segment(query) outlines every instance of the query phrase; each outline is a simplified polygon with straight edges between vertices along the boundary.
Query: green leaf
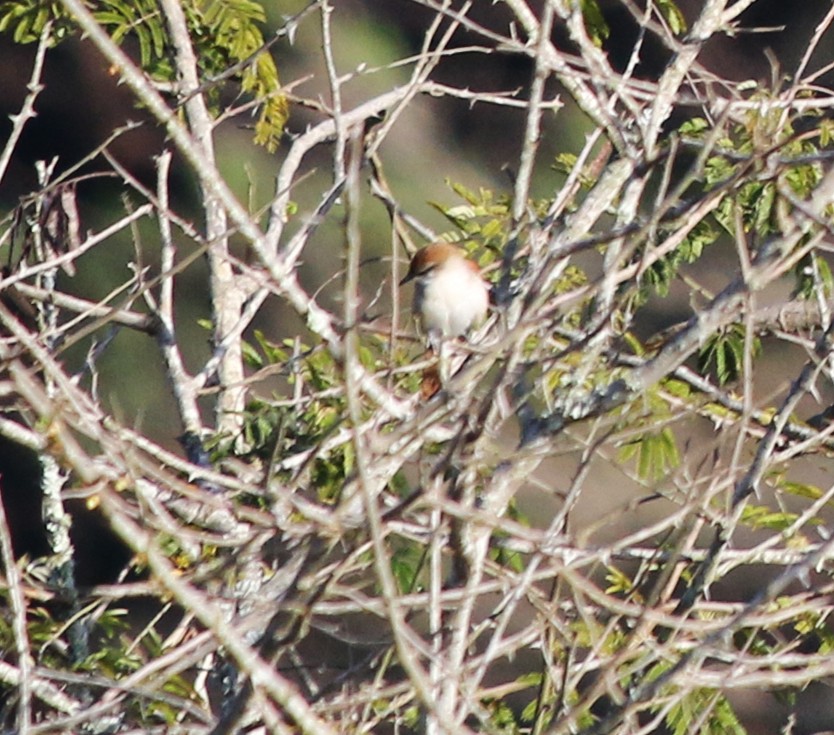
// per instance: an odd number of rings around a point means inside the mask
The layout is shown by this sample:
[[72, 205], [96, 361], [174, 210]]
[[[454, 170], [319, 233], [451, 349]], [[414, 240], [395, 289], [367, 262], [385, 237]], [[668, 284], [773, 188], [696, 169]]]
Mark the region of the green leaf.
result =
[[820, 294], [829, 299], [834, 291], [834, 279], [828, 262], [818, 255], [812, 254], [801, 259], [794, 268], [795, 283], [793, 292], [793, 296], [807, 300], [816, 299]]
[[834, 122], [828, 120], [824, 120], [820, 122], [818, 130], [819, 134], [819, 141], [821, 146], [825, 147], [829, 146], [834, 138]]
[[[268, 340], [261, 330], [256, 329], [254, 333], [255, 338], [267, 361], [270, 365], [285, 364], [289, 359], [289, 352]], [[301, 351], [304, 352], [308, 351], [308, 348], [301, 347]]]
[[[745, 327], [739, 323], [730, 326], [714, 335], [707, 342], [701, 350], [698, 357], [699, 370], [704, 373], [713, 370], [720, 385], [736, 380], [740, 377], [743, 366], [745, 343]], [[761, 349], [761, 343], [758, 337], [754, 337], [751, 342], [753, 357], [757, 356]]]
[[65, 33], [69, 23], [68, 18], [61, 4], [57, 2], [44, 2], [37, 0], [20, 0], [15, 1], [0, 2], [0, 32], [11, 33], [13, 39], [16, 43], [25, 44], [37, 42], [40, 38], [47, 22], [52, 21], [55, 25], [52, 30], [52, 38], [56, 40], [61, 38]]
[[803, 497], [812, 500], [818, 500], [824, 495], [823, 490], [818, 486], [809, 484], [789, 481], [786, 480], [779, 483], [779, 489], [792, 495], [799, 497]]
[[244, 360], [248, 366], [258, 370], [264, 366], [264, 362], [261, 356], [251, 343], [245, 340], [241, 340], [241, 347]]
[[637, 475], [644, 481], [656, 481], [661, 479], [680, 464], [680, 458], [674, 433], [670, 427], [665, 427], [659, 431], [650, 431], [644, 433], [620, 447], [619, 455], [622, 461], [627, 461], [637, 456]]
[[[691, 735], [695, 733], [702, 735], [744, 735], [746, 732], [726, 698], [716, 690], [702, 688], [689, 691], [670, 707], [666, 716], [666, 725], [674, 735]], [[700, 723], [699, 729], [694, 729], [695, 723]]]
[[647, 284], [652, 287], [659, 296], [666, 296], [673, 280], [677, 275], [681, 267], [697, 262], [703, 255], [706, 247], [715, 242], [719, 238], [719, 233], [708, 220], [701, 220], [689, 233], [683, 242], [666, 256], [654, 262], [647, 270], [644, 277]]
[[578, 159], [577, 155], [569, 152], [564, 152], [557, 155], [554, 160], [553, 168], [558, 171], [567, 174], [575, 167]]
[[201, 62], [209, 76], [216, 77], [225, 72], [228, 67], [243, 62], [247, 62], [233, 77], [241, 83], [243, 91], [251, 93], [259, 103], [259, 112], [255, 127], [255, 142], [271, 152], [277, 148], [288, 116], [288, 103], [281, 89], [277, 68], [270, 54], [263, 50], [264, 38], [260, 27], [267, 19], [262, 5], [251, 0], [196, 0], [192, 21], [199, 38], [208, 39], [208, 53], [201, 54]]
[[667, 378], [662, 384], [665, 391], [675, 397], [685, 399], [689, 398], [692, 393], [692, 388], [688, 383], [672, 378]]
[[419, 578], [422, 571], [425, 559], [425, 551], [415, 543], [404, 543], [391, 553], [391, 569], [400, 592], [404, 595], [419, 591], [423, 588], [419, 585]]
[[687, 25], [685, 17], [675, 3], [671, 0], [655, 0], [657, 7], [669, 25], [670, 28], [675, 35], [681, 35], [687, 31]]
[[710, 125], [707, 120], [701, 117], [695, 117], [686, 121], [680, 126], [679, 131], [682, 136], [702, 137], [704, 133], [710, 130]]
[[791, 513], [780, 511], [775, 512], [766, 506], [752, 505], [748, 505], [742, 510], [741, 521], [753, 528], [763, 528], [778, 531], [782, 531], [791, 526], [796, 520], [798, 516], [796, 513]]
[[[263, 4], [249, 0], [188, 0], [183, 6], [203, 76], [212, 81], [225, 76], [254, 98], [258, 105], [254, 141], [272, 151], [277, 148], [288, 116], [288, 103], [280, 84], [277, 68], [270, 54], [264, 50], [264, 37], [260, 27], [267, 21]], [[90, 4], [93, 15], [118, 45], [132, 40], [137, 43], [141, 67], [159, 81], [171, 81], [174, 71], [168, 57], [171, 52], [167, 29], [156, 0], [99, 0]], [[0, 32], [10, 33], [17, 44], [37, 42], [48, 20], [54, 22], [53, 39], [59, 40], [78, 30], [60, 3], [37, 0], [7, 0], [0, 3]], [[207, 86], [206, 96], [216, 104], [220, 102], [222, 85], [216, 81]], [[233, 67], [239, 67], [229, 76], [228, 71]]]
[[606, 579], [608, 585], [605, 590], [606, 594], [629, 594], [634, 588], [633, 582], [630, 577], [616, 567], [607, 566]]
[[601, 46], [603, 42], [609, 38], [610, 34], [610, 28], [603, 15], [597, 0], [581, 0], [581, 7], [587, 33], [597, 46]]

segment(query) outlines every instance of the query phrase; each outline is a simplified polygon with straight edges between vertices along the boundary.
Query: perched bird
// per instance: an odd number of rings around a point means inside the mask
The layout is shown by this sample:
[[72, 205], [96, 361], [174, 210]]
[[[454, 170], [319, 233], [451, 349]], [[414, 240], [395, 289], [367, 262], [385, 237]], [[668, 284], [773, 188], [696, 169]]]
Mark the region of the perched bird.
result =
[[415, 281], [413, 309], [433, 348], [438, 351], [442, 339], [463, 336], [486, 317], [489, 300], [489, 287], [480, 274], [480, 269], [460, 248], [444, 242], [437, 242], [419, 249], [412, 258], [409, 270], [400, 285]]
[[437, 393], [448, 374], [449, 366], [443, 349], [444, 341], [465, 335], [486, 317], [489, 300], [489, 287], [481, 276], [478, 266], [467, 258], [463, 250], [448, 243], [436, 242], [417, 251], [411, 261], [409, 270], [400, 285], [415, 281], [413, 309], [428, 339], [430, 348], [438, 357], [438, 364], [430, 366], [424, 371], [421, 390], [424, 399], [430, 398]]

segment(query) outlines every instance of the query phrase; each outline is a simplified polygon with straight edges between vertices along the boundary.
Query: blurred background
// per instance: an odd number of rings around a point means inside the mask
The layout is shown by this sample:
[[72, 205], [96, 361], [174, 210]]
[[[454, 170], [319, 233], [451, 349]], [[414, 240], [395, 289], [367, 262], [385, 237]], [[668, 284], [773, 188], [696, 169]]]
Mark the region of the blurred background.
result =
[[[35, 161], [58, 158], [58, 173], [84, 160], [128, 120], [142, 123], [110, 144], [110, 153], [147, 188], [156, 188], [155, 156], [168, 146], [163, 132], [135, 102], [92, 45], [77, 38], [65, 41], [47, 55], [43, 90], [0, 190], [0, 211], [5, 219], [36, 186]], [[478, 104], [450, 97], [420, 97], [400, 117], [380, 152], [393, 193], [404, 209], [438, 234], [452, 227], [431, 204], [460, 204], [449, 182], [509, 195], [524, 131], [524, 109]], [[334, 58], [340, 73], [359, 72], [343, 89], [347, 109], [408, 80], [412, 65], [394, 63], [417, 55], [436, 12], [409, 0], [333, 0]], [[741, 16], [735, 36], [712, 42], [701, 57], [703, 65], [737, 82], [751, 80], [770, 90], [795, 70], [814, 27], [830, 8], [829, 0], [760, 0]], [[178, 422], [155, 345], [148, 336], [122, 329], [99, 359], [100, 395], [115, 417], [177, 451]], [[269, 203], [286, 143], [273, 155], [253, 145], [249, 119], [224, 122], [216, 145], [222, 169], [240, 198], [255, 209]], [[91, 299], [101, 298], [130, 278], [130, 262], [154, 267], [158, 258], [155, 225], [145, 220], [132, 240], [128, 233], [91, 252], [78, 262], [78, 274], [60, 287]], [[433, 80], [460, 89], [527, 94], [532, 72], [530, 61], [515, 54], [457, 53], [441, 61]], [[9, 442], [0, 442], [0, 468], [18, 553], [43, 554], [35, 463]], [[272, 49], [283, 82], [297, 98], [329, 100], [318, 14], [312, 13], [300, 24], [292, 44], [285, 38]], [[546, 115], [533, 196], [552, 197], [564, 179], [550, 166], [559, 152], [578, 153], [591, 127], [567, 96], [554, 86], [547, 96], [560, 94], [565, 107]], [[210, 316], [205, 266], [199, 260], [180, 275], [177, 285], [177, 328], [188, 366], [197, 371], [209, 354], [208, 333], [198, 322]], [[302, 282], [329, 307], [337, 306], [343, 241], [341, 211], [337, 206], [316, 234], [303, 259]], [[94, 156], [80, 170], [89, 177], [78, 188], [83, 230], [95, 230], [122, 215], [126, 198], [136, 205], [139, 198], [103, 175], [109, 165]], [[35, 50], [0, 34], [0, 141], [5, 140], [26, 94]], [[390, 222], [382, 204], [367, 195], [362, 208], [363, 255], [369, 260], [362, 273], [368, 303], [388, 273], [392, 246]], [[81, 583], [107, 580], [125, 563], [124, 554], [101, 554], [101, 526], [78, 506], [76, 533]], [[298, 208], [297, 224], [303, 221], [332, 181], [330, 150], [324, 145], [305, 160], [303, 176], [292, 197]], [[599, 0], [612, 33], [605, 49], [616, 66], [624, 67], [639, 31], [618, 0]], [[173, 167], [173, 208], [201, 230], [199, 189], [184, 167]], [[255, 324], [274, 340], [303, 333], [303, 325], [281, 304], [268, 302]], [[785, 718], [751, 694], [749, 704], [737, 697], [753, 732], [775, 732]], [[819, 686], [809, 691], [802, 732], [818, 731], [815, 716], [834, 727], [834, 713], [827, 690]], [[504, 4], [476, 0], [469, 17], [503, 34], [512, 17]], [[657, 303], [652, 330], [682, 320], [691, 308], [684, 293]], [[668, 59], [666, 49], [649, 42], [637, 75], [655, 79]], [[307, 5], [300, 0], [265, 3], [273, 30]], [[322, 118], [308, 107], [293, 103], [286, 136], [292, 136]], [[622, 506], [623, 496], [603, 493], [598, 507], [579, 509], [578, 523]], [[449, 46], [462, 49], [484, 43], [479, 36], [459, 30]], [[821, 42], [812, 70], [834, 57], [834, 37]], [[729, 580], [728, 595], [742, 599], [755, 580]], [[81, 368], [88, 344], [67, 351], [64, 360]], [[678, 0], [690, 22], [702, 5], [700, 0]], [[556, 42], [570, 47], [563, 29], [555, 29]], [[625, 528], [641, 522], [636, 514], [624, 521]], [[712, 274], [702, 271], [698, 277], [709, 286]], [[370, 307], [386, 313], [384, 298]], [[0, 257], [5, 267], [10, 254], [4, 245]], [[186, 255], [194, 245], [183, 240], [181, 254]], [[709, 262], [720, 270], [720, 252]], [[786, 369], [782, 360], [774, 385]], [[818, 82], [830, 84], [830, 73]]]

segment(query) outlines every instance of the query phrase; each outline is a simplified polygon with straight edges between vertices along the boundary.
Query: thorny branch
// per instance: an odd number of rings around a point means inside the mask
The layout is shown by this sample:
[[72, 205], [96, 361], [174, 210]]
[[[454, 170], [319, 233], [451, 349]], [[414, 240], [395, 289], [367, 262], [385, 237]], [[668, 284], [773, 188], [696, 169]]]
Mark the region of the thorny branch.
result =
[[[154, 717], [188, 732], [222, 733], [261, 725], [274, 732], [372, 732], [379, 728], [454, 734], [496, 729], [505, 717], [534, 733], [651, 732], [696, 709], [687, 731], [730, 719], [724, 694], [738, 688], [799, 688], [831, 675], [831, 483], [806, 458], [827, 470], [831, 453], [831, 212], [830, 129], [816, 114], [834, 103], [819, 81], [833, 12], [818, 20], [792, 80], [748, 94], [704, 59], [705, 43], [732, 43], [740, 13], [757, 0], [703, 2], [684, 31], [668, 4], [621, 2], [640, 30], [620, 67], [584, 3], [506, 1], [503, 20], [484, 20], [477, 3], [412, 0], [427, 20], [416, 51], [348, 69], [340, 51], [347, 25], [341, 4], [315, 0], [241, 63], [207, 79], [193, 6], [162, 0], [158, 28], [176, 73], [163, 84], [124, 52], [89, 3], [61, 0], [64, 11], [169, 138], [154, 152], [157, 186], [145, 186], [110, 150], [115, 133], [89, 156], [131, 198], [79, 229], [84, 175], [72, 167], [26, 196], [1, 225], [5, 268], [0, 279], [0, 436], [53, 472], [51, 504], [82, 499], [134, 557], [106, 594], [49, 579], [50, 560], [14, 561], [12, 514], [0, 503], [0, 549], [10, 610], [0, 680], [16, 701], [0, 714], [15, 732], [149, 730]], [[436, 396], [424, 401], [414, 387], [433, 362], [400, 317], [399, 258], [439, 230], [476, 256], [493, 284], [493, 313], [468, 342], [450, 345], [455, 371]], [[409, 118], [424, 120], [437, 101], [470, 103], [469, 115], [516, 114], [518, 134], [509, 188], [456, 188], [464, 204], [443, 205], [442, 225], [424, 222], [408, 202], [398, 161], [417, 141], [434, 155]], [[300, 32], [321, 40], [321, 57], [284, 86], [304, 122], [290, 121], [278, 158], [269, 160], [270, 194], [244, 203], [221, 157], [230, 125], [263, 101], [212, 96], [269, 51], [278, 59]], [[141, 390], [174, 398], [176, 426], [160, 437], [120, 408], [128, 388], [105, 376], [104, 358], [128, 329], [167, 380]], [[486, 90], [451, 82], [445, 67], [468, 55], [484, 65], [509, 56], [529, 62], [521, 85]], [[54, 24], [44, 25], [23, 102], [0, 158], [2, 182], [41, 94]], [[92, 260], [126, 241], [134, 252], [128, 276], [106, 292], [82, 288]], [[134, 607], [129, 575], [142, 575], [153, 612], [123, 648], [113, 620]], [[195, 348], [180, 301], [196, 281], [208, 298], [210, 347]], [[552, 142], [554, 127], [571, 110], [580, 114], [584, 141], [574, 152]], [[177, 164], [198, 183], [201, 207], [188, 212], [170, 183]], [[72, 625], [93, 631], [99, 651], [72, 650]], [[72, 247], [18, 247], [62, 231]], [[648, 43], [666, 50], [665, 64], [644, 72]], [[757, 591], [733, 596], [733, 582], [756, 571]], [[367, 221], [384, 208], [385, 248]], [[87, 355], [83, 369], [73, 367], [78, 346]], [[64, 670], [74, 654], [87, 669]], [[680, 316], [657, 324], [667, 306]]]

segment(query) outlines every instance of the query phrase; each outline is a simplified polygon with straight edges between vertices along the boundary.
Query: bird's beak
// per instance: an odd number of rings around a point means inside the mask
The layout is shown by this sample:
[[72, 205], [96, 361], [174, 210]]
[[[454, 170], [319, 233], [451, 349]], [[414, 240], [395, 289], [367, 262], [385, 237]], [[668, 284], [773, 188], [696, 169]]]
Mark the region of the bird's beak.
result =
[[399, 283], [401, 286], [411, 281], [415, 278], [415, 274], [413, 271], [409, 270], [409, 271], [406, 275]]

